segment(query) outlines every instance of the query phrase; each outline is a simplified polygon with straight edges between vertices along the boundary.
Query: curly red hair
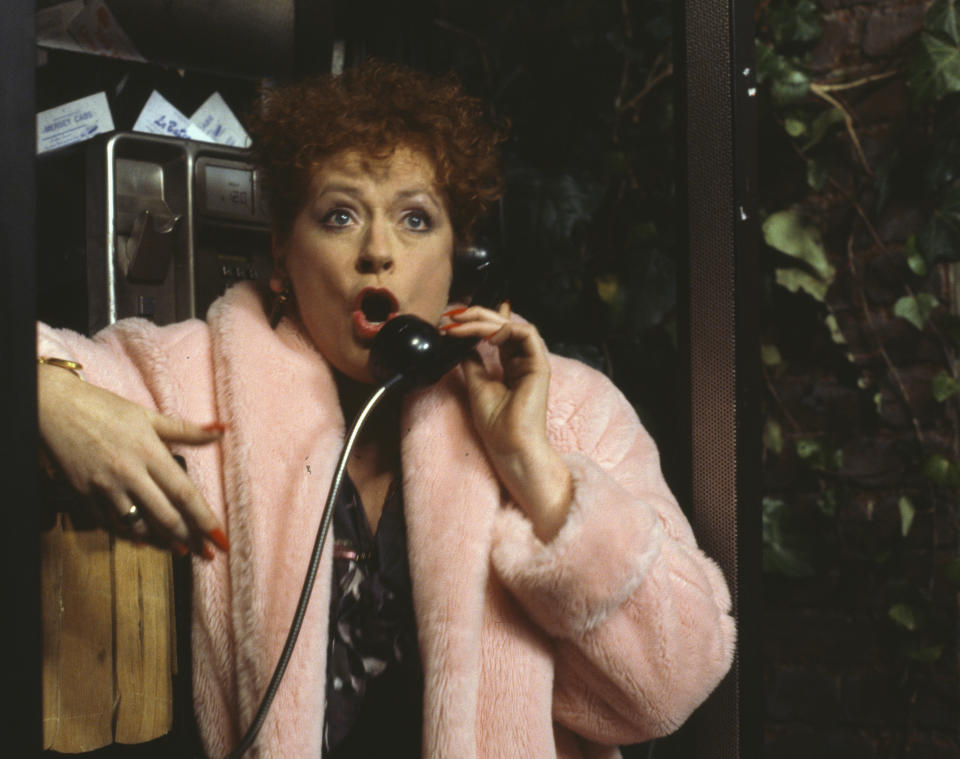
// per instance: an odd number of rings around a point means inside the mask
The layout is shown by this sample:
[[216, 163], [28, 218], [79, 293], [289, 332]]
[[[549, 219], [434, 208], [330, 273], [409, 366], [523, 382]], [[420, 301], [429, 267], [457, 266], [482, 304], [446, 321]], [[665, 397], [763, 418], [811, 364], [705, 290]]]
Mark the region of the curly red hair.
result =
[[445, 194], [458, 243], [471, 243], [477, 221], [502, 192], [499, 145], [505, 138], [505, 128], [488, 117], [482, 100], [466, 94], [454, 76], [437, 78], [400, 65], [370, 60], [344, 71], [340, 76], [322, 75], [262, 91], [257, 111], [247, 120], [256, 158], [266, 178], [276, 239], [286, 241], [295, 219], [305, 203], [314, 171], [327, 158], [346, 150], [356, 150], [373, 159], [386, 159], [400, 146], [423, 152], [434, 164], [438, 188]]

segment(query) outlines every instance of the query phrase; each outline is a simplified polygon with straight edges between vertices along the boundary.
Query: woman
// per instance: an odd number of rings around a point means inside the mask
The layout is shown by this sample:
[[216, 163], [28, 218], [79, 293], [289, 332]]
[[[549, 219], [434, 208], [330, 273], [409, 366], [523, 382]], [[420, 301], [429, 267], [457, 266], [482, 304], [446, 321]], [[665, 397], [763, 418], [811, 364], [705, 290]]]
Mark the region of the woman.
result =
[[[560, 757], [617, 756], [615, 746], [672, 732], [706, 696], [729, 668], [735, 633], [722, 574], [701, 552], [660, 474], [656, 449], [626, 401], [599, 373], [548, 353], [535, 327], [500, 309], [448, 305], [454, 249], [470, 242], [477, 219], [499, 192], [496, 147], [501, 138], [476, 102], [448, 81], [438, 82], [398, 67], [370, 62], [343, 74], [268, 92], [250, 126], [271, 191], [275, 268], [269, 305], [251, 285], [236, 286], [212, 306], [206, 320], [158, 328], [140, 320], [121, 321], [93, 339], [40, 327], [39, 356], [83, 363], [87, 384], [48, 361], [39, 367], [41, 436], [68, 480], [97, 503], [103, 519], [129, 535], [207, 558], [194, 561], [194, 700], [206, 754], [224, 756], [251, 721], [286, 635], [345, 427], [372, 389], [368, 361], [371, 339], [393, 313], [413, 313], [455, 336], [482, 338], [478, 352], [433, 386], [387, 402], [376, 413], [347, 468], [352, 486], [337, 505], [334, 545], [327, 549], [296, 651], [257, 744], [261, 757], [331, 756]], [[168, 445], [186, 457], [189, 478], [172, 462]], [[203, 427], [183, 419], [218, 420]]]

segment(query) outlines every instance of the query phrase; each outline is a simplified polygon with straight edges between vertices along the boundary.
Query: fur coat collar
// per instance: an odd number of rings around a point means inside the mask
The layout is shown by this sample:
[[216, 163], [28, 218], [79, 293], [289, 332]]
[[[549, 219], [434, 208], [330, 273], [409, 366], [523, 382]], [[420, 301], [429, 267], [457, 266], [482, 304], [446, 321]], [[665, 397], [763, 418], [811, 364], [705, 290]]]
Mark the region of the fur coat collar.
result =
[[[331, 368], [288, 319], [273, 333], [252, 288], [234, 288], [209, 314], [219, 419], [230, 426], [222, 452], [224, 516], [232, 544], [228, 561], [216, 561], [203, 585], [216, 597], [229, 596], [230, 618], [206, 620], [200, 638], [218, 638], [220, 675], [198, 667], [197, 704], [204, 710], [204, 694], [233, 679], [240, 701], [228, 713], [240, 714], [239, 726], [221, 717], [211, 722], [223, 726], [206, 737], [218, 750], [235, 741], [253, 716], [285, 640], [344, 435], [344, 425]], [[501, 505], [500, 488], [469, 421], [464, 387], [456, 371], [439, 383], [407, 398], [402, 423], [402, 463], [411, 575], [424, 673], [424, 755], [466, 758], [476, 755], [476, 717], [482, 665], [480, 638], [489, 579], [494, 516]], [[327, 542], [303, 630], [259, 740], [263, 756], [319, 757], [323, 708], [332, 539]], [[206, 617], [216, 604], [206, 603], [196, 611]]]

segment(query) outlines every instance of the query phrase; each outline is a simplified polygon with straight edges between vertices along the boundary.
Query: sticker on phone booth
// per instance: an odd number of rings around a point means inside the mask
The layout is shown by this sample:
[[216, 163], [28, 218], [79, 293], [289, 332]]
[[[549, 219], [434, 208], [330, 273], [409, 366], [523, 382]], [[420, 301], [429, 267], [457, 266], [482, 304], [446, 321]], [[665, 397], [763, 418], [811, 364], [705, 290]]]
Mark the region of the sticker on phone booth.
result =
[[158, 92], [154, 90], [141, 111], [133, 128], [135, 131], [172, 137], [204, 141], [211, 141], [199, 127], [191, 123], [188, 118]]
[[218, 92], [214, 92], [190, 117], [191, 122], [202, 129], [208, 138], [220, 144], [245, 148], [250, 145], [251, 140], [243, 127], [223, 98]]
[[36, 118], [37, 148], [38, 154], [68, 145], [84, 141], [102, 133], [113, 131], [114, 124], [108, 102], [104, 91], [38, 113]]

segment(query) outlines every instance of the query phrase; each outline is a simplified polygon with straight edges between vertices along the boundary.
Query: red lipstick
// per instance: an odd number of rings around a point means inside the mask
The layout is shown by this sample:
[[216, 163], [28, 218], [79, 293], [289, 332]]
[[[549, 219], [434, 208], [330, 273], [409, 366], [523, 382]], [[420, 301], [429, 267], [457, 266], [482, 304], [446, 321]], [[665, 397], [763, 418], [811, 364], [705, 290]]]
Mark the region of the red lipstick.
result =
[[397, 314], [399, 306], [395, 297], [389, 289], [368, 287], [359, 292], [354, 302], [354, 309], [352, 316], [354, 332], [357, 338], [364, 341], [371, 340], [375, 337], [384, 323]]

